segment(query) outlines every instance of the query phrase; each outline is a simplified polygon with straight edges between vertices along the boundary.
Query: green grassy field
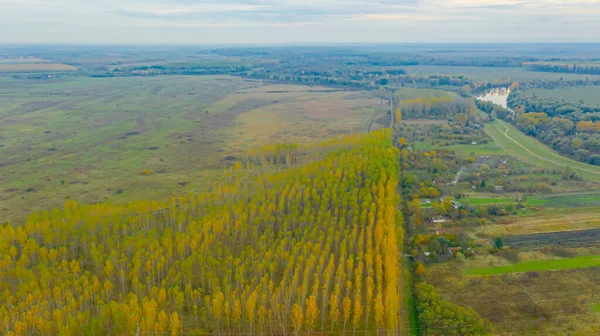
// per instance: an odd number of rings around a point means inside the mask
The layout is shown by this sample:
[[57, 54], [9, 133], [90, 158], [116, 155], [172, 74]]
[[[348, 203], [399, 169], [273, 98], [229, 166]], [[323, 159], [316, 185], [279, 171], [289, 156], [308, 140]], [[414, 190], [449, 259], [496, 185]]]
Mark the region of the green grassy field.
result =
[[586, 179], [596, 181], [600, 181], [600, 167], [578, 162], [562, 156], [537, 140], [524, 134], [511, 125], [500, 120], [496, 120], [487, 124], [485, 129], [489, 136], [493, 138], [497, 145], [504, 149], [507, 153], [521, 160], [540, 167], [563, 170], [569, 167], [580, 176]]
[[417, 88], [403, 87], [398, 89], [396, 96], [398, 100], [407, 100], [419, 98], [444, 97], [448, 97], [455, 98], [459, 97], [455, 93], [437, 89], [429, 89]]
[[596, 192], [594, 193], [568, 194], [560, 195], [541, 195], [529, 198], [527, 201], [527, 205], [550, 207], [556, 208], [573, 207], [583, 207], [600, 206], [600, 193]]
[[600, 92], [600, 87], [596, 86], [583, 86], [581, 87], [567, 87], [549, 90], [547, 89], [533, 89], [524, 91], [524, 95], [531, 97], [535, 94], [538, 98], [545, 99], [550, 99], [556, 101], [560, 101], [562, 100], [574, 102], [581, 100], [586, 104], [593, 105], [600, 105], [600, 95], [597, 93]]
[[427, 66], [419, 65], [417, 66], [409, 66], [403, 67], [408, 74], [427, 75], [463, 75], [474, 80], [498, 80], [527, 81], [539, 79], [552, 80], [558, 80], [562, 78], [566, 80], [575, 80], [600, 77], [590, 75], [559, 73], [549, 73], [528, 71], [523, 68], [505, 67], [484, 67], [462, 66]]
[[510, 273], [516, 273], [536, 271], [562, 270], [587, 268], [594, 267], [600, 267], [600, 255], [591, 255], [565, 259], [545, 260], [535, 260], [517, 263], [512, 265], [486, 268], [480, 268], [468, 269], [464, 271], [464, 275], [500, 275]]
[[506, 154], [506, 151], [501, 147], [492, 142], [486, 144], [466, 145], [454, 145], [443, 147], [442, 148], [456, 151], [457, 154], [466, 156], [477, 155], [501, 155]]
[[503, 204], [516, 203], [516, 199], [515, 198], [505, 197], [471, 197], [473, 198], [468, 198], [464, 200], [464, 203], [466, 203], [473, 206], [483, 205], [498, 204]]
[[[18, 80], [8, 79], [0, 81], [0, 222], [22, 220], [30, 212], [62, 206], [66, 199], [73, 199], [81, 203], [111, 201], [119, 203], [135, 199], [163, 198], [199, 190], [222, 171], [226, 157], [243, 155], [245, 150], [266, 144], [291, 141], [302, 142], [348, 133], [364, 132], [380, 100], [367, 92], [322, 91], [314, 87], [287, 85], [268, 85], [235, 77], [181, 76], [162, 76], [158, 77], [92, 78], [77, 77], [48, 80]], [[142, 177], [141, 170], [152, 170], [152, 175]]]
[[600, 303], [592, 305], [592, 310], [596, 312], [600, 312]]

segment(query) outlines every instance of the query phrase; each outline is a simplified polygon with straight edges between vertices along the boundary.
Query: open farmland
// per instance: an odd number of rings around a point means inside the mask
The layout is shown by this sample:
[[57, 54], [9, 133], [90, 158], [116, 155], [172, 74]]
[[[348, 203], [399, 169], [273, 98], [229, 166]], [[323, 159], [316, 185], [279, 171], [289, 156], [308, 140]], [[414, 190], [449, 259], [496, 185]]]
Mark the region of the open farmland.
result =
[[186, 77], [162, 76], [146, 78], [110, 78], [102, 79], [80, 78], [42, 81], [22, 80], [5, 80], [0, 83], [0, 215], [7, 220], [23, 219], [27, 212], [61, 206], [65, 200], [73, 199], [79, 202], [126, 201], [133, 199], [161, 198], [202, 189], [213, 172], [221, 168], [252, 147], [276, 142], [313, 140], [320, 137], [365, 131], [369, 120], [380, 101], [367, 93], [334, 91], [312, 87], [264, 84], [233, 77]]
[[490, 237], [525, 235], [552, 232], [559, 232], [577, 230], [595, 229], [600, 228], [600, 209], [596, 207], [590, 207], [588, 208], [547, 208], [543, 211], [527, 215], [511, 216], [499, 219], [495, 223], [482, 226], [476, 229], [476, 234]]
[[582, 247], [590, 245], [596, 245], [600, 244], [600, 228], [598, 229], [580, 230], [556, 232], [542, 233], [513, 236], [506, 236], [504, 239], [504, 244], [508, 246], [518, 248], [523, 247], [530, 248], [543, 247], [551, 245], [565, 247], [565, 246]]
[[54, 63], [28, 63], [24, 62], [11, 64], [11, 63], [0, 63], [0, 73], [5, 72], [33, 72], [56, 71], [75, 71], [78, 69], [70, 65]]
[[[241, 97], [261, 97], [278, 101], [278, 103], [254, 109], [243, 114], [236, 118], [235, 145], [248, 149], [258, 146], [283, 142], [312, 142], [318, 139], [337, 134], [364, 132], [372, 118], [373, 114], [380, 106], [380, 99], [375, 97], [371, 93], [351, 92], [332, 90], [316, 90], [300, 86], [292, 86], [279, 85], [256, 88], [227, 97], [235, 101]], [[372, 129], [376, 129], [378, 125], [373, 125]]]

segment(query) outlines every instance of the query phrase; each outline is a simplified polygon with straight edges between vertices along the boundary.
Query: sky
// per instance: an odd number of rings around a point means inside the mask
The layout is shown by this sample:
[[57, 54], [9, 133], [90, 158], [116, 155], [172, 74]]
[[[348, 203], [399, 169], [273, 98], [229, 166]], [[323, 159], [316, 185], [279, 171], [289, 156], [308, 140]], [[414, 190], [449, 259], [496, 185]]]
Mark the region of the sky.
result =
[[264, 44], [323, 43], [414, 43], [457, 42], [600, 42], [600, 0], [211, 0], [30, 0], [0, 0], [0, 43], [163, 44]]

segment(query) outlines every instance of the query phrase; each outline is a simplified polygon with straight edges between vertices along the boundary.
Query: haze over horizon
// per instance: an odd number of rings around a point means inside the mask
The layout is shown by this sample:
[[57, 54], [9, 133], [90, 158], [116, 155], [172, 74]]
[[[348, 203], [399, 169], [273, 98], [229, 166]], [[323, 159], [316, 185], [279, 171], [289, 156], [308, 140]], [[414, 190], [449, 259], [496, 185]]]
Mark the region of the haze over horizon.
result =
[[398, 0], [345, 0], [318, 1], [314, 0], [240, 0], [206, 1], [177, 0], [171, 1], [57, 0], [52, 2], [41, 0], [0, 0], [0, 43], [51, 43], [122, 44], [126, 43], [181, 44], [280, 44], [303, 43], [369, 43], [506, 42], [600, 42], [596, 32], [600, 30], [600, 0], [545, 0], [541, 1], [515, 0]]

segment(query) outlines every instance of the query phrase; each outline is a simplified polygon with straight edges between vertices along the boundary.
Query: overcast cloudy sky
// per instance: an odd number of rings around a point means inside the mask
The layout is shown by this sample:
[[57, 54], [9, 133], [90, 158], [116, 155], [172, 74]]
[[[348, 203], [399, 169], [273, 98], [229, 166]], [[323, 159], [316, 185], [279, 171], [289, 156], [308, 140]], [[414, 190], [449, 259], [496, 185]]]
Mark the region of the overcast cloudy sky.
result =
[[211, 0], [147, 0], [0, 0], [0, 43], [38, 42], [83, 43], [254, 43], [367, 42], [600, 42], [600, 0]]

